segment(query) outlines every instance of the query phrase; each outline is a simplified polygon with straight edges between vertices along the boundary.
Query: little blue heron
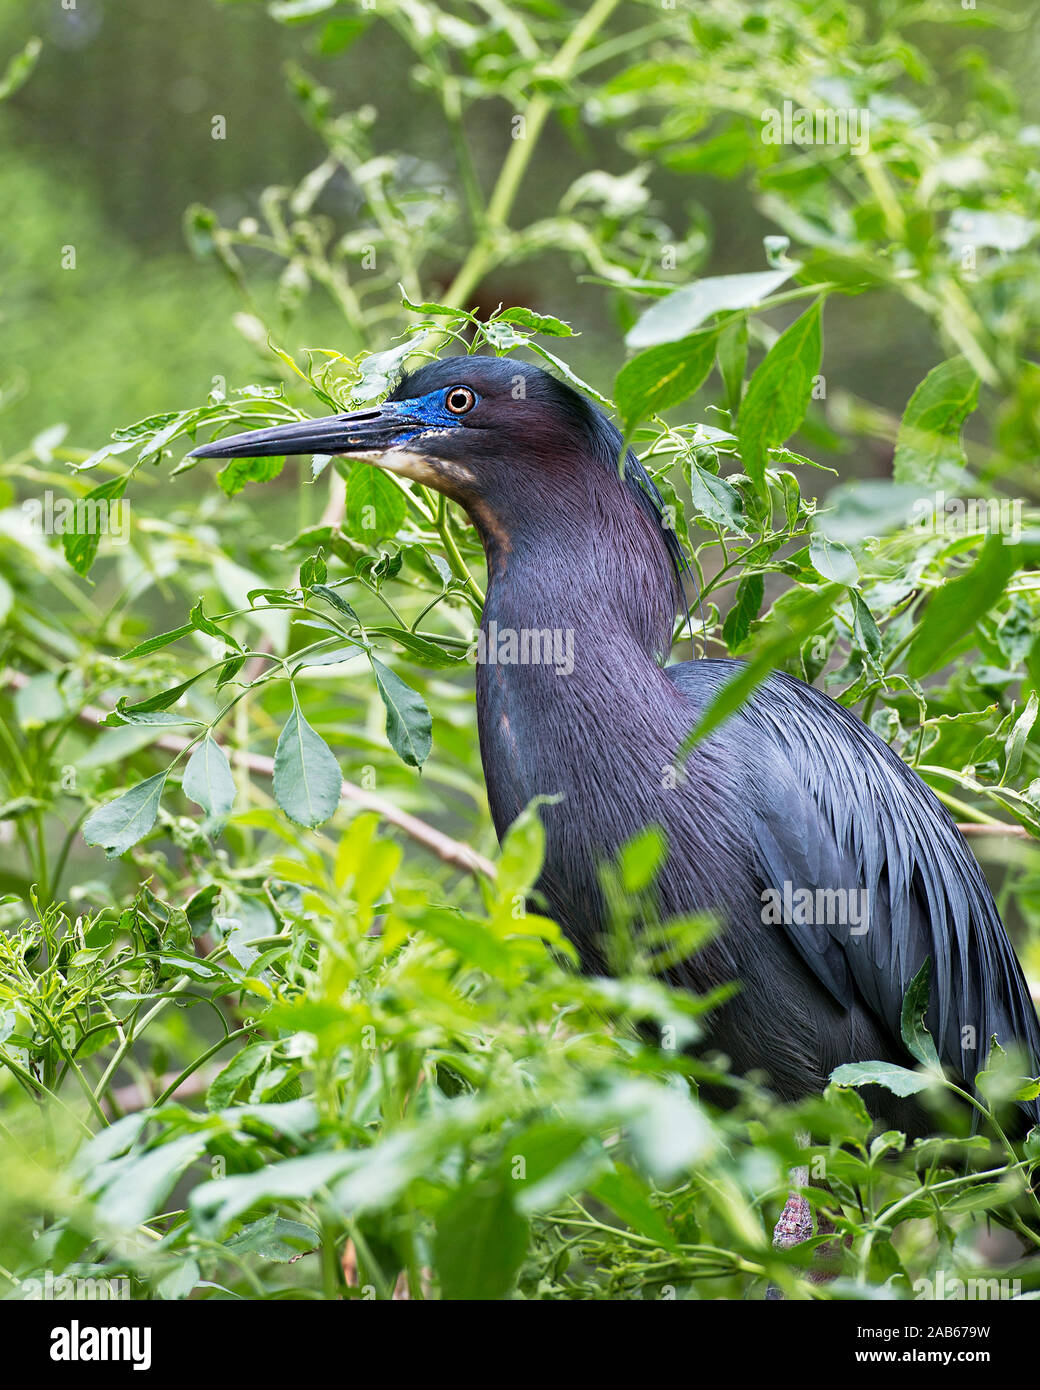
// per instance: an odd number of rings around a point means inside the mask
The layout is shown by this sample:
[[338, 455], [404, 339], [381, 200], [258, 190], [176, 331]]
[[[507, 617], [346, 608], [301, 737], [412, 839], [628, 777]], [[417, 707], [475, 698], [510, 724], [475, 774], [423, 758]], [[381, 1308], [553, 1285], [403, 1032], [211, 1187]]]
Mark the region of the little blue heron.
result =
[[[491, 812], [500, 838], [533, 797], [559, 798], [543, 804], [547, 851], [539, 889], [589, 969], [605, 968], [606, 911], [600, 868], [646, 826], [661, 827], [668, 849], [655, 886], [662, 918], [711, 911], [725, 924], [719, 935], [675, 973], [678, 982], [699, 993], [735, 979], [741, 988], [710, 1020], [711, 1039], [738, 1072], [763, 1071], [778, 1097], [792, 1102], [822, 1088], [838, 1064], [876, 1059], [913, 1066], [900, 1036], [903, 995], [927, 958], [932, 962], [928, 1023], [944, 1065], [956, 1081], [971, 1090], [993, 1037], [1040, 1062], [1040, 1030], [1025, 979], [978, 864], [945, 808], [920, 778], [862, 722], [819, 690], [776, 672], [726, 722], [694, 747], [680, 769], [675, 759], [701, 713], [740, 663], [712, 658], [665, 666], [682, 594], [683, 551], [665, 521], [661, 495], [632, 451], [620, 466], [622, 435], [591, 401], [545, 371], [513, 360], [471, 356], [436, 360], [403, 377], [381, 407], [236, 435], [194, 452], [216, 458], [319, 452], [359, 459], [434, 488], [462, 505], [481, 536], [489, 571], [481, 632], [499, 646], [504, 635], [567, 634], [568, 662], [483, 660], [476, 669], [477, 721]], [[930, 1125], [918, 1102], [870, 1086], [867, 1105], [884, 1124], [920, 1136]], [[825, 909], [840, 902], [867, 904], [867, 915]], [[1023, 1104], [1022, 1127], [1040, 1118], [1038, 1101]], [[804, 1213], [784, 1211], [792, 1230]], [[824, 911], [791, 911], [807, 901]]]

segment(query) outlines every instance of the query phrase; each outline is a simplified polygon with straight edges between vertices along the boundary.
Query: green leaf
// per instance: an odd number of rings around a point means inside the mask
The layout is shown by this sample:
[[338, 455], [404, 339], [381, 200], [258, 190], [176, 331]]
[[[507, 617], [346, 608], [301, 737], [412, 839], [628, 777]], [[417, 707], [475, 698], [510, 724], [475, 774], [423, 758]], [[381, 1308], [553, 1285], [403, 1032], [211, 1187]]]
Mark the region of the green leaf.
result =
[[106, 1226], [121, 1227], [129, 1230], [162, 1209], [159, 1204], [166, 1198], [183, 1170], [203, 1152], [208, 1136], [201, 1132], [188, 1134], [161, 1144], [139, 1156], [117, 1161], [101, 1171], [108, 1173], [114, 1169], [96, 1203], [96, 1215]]
[[902, 1039], [908, 1050], [918, 1062], [941, 1073], [942, 1067], [934, 1042], [925, 1024], [925, 1016], [928, 1008], [931, 967], [931, 957], [926, 957], [920, 969], [907, 988], [902, 1005], [900, 1026]]
[[510, 323], [531, 332], [560, 337], [574, 336], [573, 330], [569, 324], [553, 316], [540, 314], [521, 306], [512, 306], [496, 316], [496, 320]]
[[231, 497], [242, 491], [248, 482], [265, 483], [279, 476], [284, 468], [285, 456], [271, 456], [265, 457], [231, 459], [217, 474], [217, 482], [227, 496]]
[[193, 628], [221, 642], [227, 647], [241, 652], [241, 646], [234, 638], [228, 635], [212, 620], [206, 616], [203, 610], [203, 600], [201, 596], [190, 611], [190, 620]]
[[406, 498], [400, 488], [385, 474], [376, 467], [363, 463], [355, 463], [349, 473], [346, 491], [345, 529], [350, 536], [369, 544], [394, 535], [404, 522], [407, 510]]
[[853, 605], [854, 618], [853, 623], [853, 634], [856, 645], [860, 648], [879, 671], [882, 651], [882, 642], [880, 632], [872, 613], [860, 594], [854, 589], [850, 591]]
[[388, 625], [368, 628], [369, 636], [382, 636], [390, 638], [397, 642], [426, 667], [443, 668], [459, 667], [464, 658], [445, 649], [435, 641], [412, 632], [410, 630]]
[[339, 590], [330, 587], [319, 581], [311, 585], [312, 592], [321, 597], [360, 626], [360, 618], [354, 609], [342, 596]]
[[133, 704], [126, 704], [121, 700], [118, 706], [118, 713], [127, 719], [136, 714], [168, 709], [171, 705], [175, 704], [188, 689], [206, 673], [199, 672], [174, 687], [157, 693]]
[[393, 672], [376, 658], [370, 655], [370, 660], [379, 692], [387, 712], [386, 733], [392, 747], [406, 764], [420, 769], [428, 756], [432, 745], [432, 724], [429, 711], [423, 699]]
[[813, 531], [810, 541], [810, 558], [814, 567], [823, 578], [846, 585], [854, 585], [858, 583], [859, 575], [857, 563], [852, 553], [843, 543], [829, 539], [820, 532]]
[[879, 1084], [901, 1097], [919, 1093], [934, 1084], [934, 1078], [921, 1074], [891, 1063], [879, 1061], [844, 1064], [831, 1071], [830, 1080], [838, 1085], [856, 1087], [869, 1084]]
[[762, 575], [750, 574], [744, 576], [738, 584], [733, 605], [725, 621], [723, 629], [723, 638], [730, 653], [737, 651], [747, 639], [750, 631], [751, 622], [758, 616], [764, 597], [764, 580]]
[[1020, 768], [1026, 744], [1040, 708], [1036, 691], [1030, 691], [1025, 708], [1015, 723], [1005, 745], [1005, 767], [1004, 780], [1017, 776]]
[[[95, 560], [103, 531], [107, 504], [121, 499], [129, 481], [130, 473], [125, 473], [100, 484], [89, 491], [76, 503], [76, 515], [79, 516], [83, 503], [83, 515], [91, 522], [83, 530], [76, 529], [64, 532], [62, 536], [62, 544], [66, 560], [76, 573], [84, 577], [88, 574]], [[92, 503], [104, 503], [106, 507], [99, 507], [92, 511], [88, 505]]]
[[236, 789], [226, 754], [208, 733], [194, 750], [183, 773], [182, 786], [184, 793], [204, 810], [209, 817], [223, 819], [230, 813], [235, 797]]
[[282, 23], [290, 23], [304, 21], [334, 8], [339, 0], [271, 0], [268, 6], [268, 13], [276, 20]]
[[746, 524], [741, 496], [729, 482], [702, 467], [691, 456], [688, 479], [693, 503], [697, 513], [713, 524], [725, 530], [731, 530], [741, 535], [746, 535]]
[[82, 833], [86, 843], [103, 847], [109, 858], [121, 854], [145, 837], [155, 822], [169, 769], [149, 778], [92, 812], [83, 824]]
[[945, 582], [932, 596], [925, 611], [920, 630], [909, 651], [907, 662], [909, 673], [917, 679], [929, 673], [947, 660], [955, 643], [972, 632], [975, 626], [999, 600], [1009, 579], [1016, 569], [1018, 554], [1016, 547], [1005, 545], [1000, 534], [992, 534], [986, 541], [976, 561], [966, 573]]
[[315, 584], [324, 584], [327, 578], [327, 565], [325, 560], [323, 547], [319, 547], [315, 555], [309, 557], [302, 562], [300, 568], [300, 583], [302, 588], [308, 588]]
[[613, 1170], [600, 1174], [590, 1188], [590, 1194], [605, 1205], [636, 1233], [649, 1238], [665, 1249], [674, 1249], [677, 1243], [660, 1210], [651, 1204], [647, 1186], [631, 1169], [618, 1163]]
[[194, 625], [189, 623], [146, 640], [124, 654], [121, 660], [131, 660], [149, 654], [166, 646], [195, 631]]
[[338, 762], [327, 744], [308, 723], [294, 702], [294, 708], [280, 735], [275, 752], [273, 786], [277, 803], [289, 818], [299, 824], [313, 828], [332, 817], [338, 805], [342, 786], [342, 779]]
[[704, 278], [669, 294], [652, 305], [640, 318], [626, 336], [626, 345], [632, 348], [643, 348], [676, 341], [689, 335], [710, 317], [721, 311], [751, 308], [769, 296], [798, 270], [799, 266], [793, 263], [788, 267], [775, 270]]
[[933, 485], [941, 481], [950, 482], [950, 470], [960, 471], [967, 462], [961, 442], [961, 431], [965, 420], [978, 404], [979, 379], [964, 357], [956, 357], [940, 364], [930, 371], [911, 396], [899, 428], [893, 464], [893, 477], [896, 482]]
[[641, 892], [650, 886], [654, 880], [666, 856], [666, 844], [662, 831], [656, 826], [649, 826], [628, 840], [621, 848], [618, 855], [618, 868], [623, 891], [629, 895]]
[[42, 41], [37, 37], [32, 37], [23, 49], [9, 60], [0, 81], [0, 101], [9, 97], [27, 81], [37, 63], [42, 47]]
[[737, 418], [743, 392], [744, 374], [747, 366], [749, 337], [747, 315], [742, 315], [725, 324], [719, 335], [717, 350], [718, 369], [725, 389], [725, 403], [733, 419]]
[[531, 342], [527, 345], [530, 350], [552, 364], [560, 373], [567, 382], [585, 394], [590, 396], [606, 408], [610, 408], [613, 403], [576, 374], [569, 365], [538, 343]]
[[821, 588], [798, 587], [787, 592], [774, 604], [765, 623], [757, 634], [752, 658], [740, 666], [735, 674], [716, 694], [702, 713], [700, 721], [687, 737], [679, 753], [680, 758], [734, 713], [783, 660], [801, 647], [831, 615], [842, 586], [832, 584]]
[[702, 385], [713, 365], [718, 334], [716, 329], [708, 329], [674, 343], [670, 342], [641, 353], [622, 368], [615, 382], [615, 398], [627, 431], [646, 416], [658, 414], [684, 401]]
[[540, 873], [545, 853], [545, 830], [537, 809], [546, 802], [547, 798], [535, 798], [521, 812], [511, 824], [503, 841], [495, 881], [496, 896], [500, 905], [509, 908], [515, 898], [524, 895], [532, 888]]
[[438, 1214], [434, 1246], [434, 1262], [440, 1281], [442, 1298], [452, 1300], [502, 1300], [512, 1289], [527, 1250], [529, 1225], [516, 1209], [510, 1193], [503, 1183], [474, 1183], [461, 1189]]
[[254, 1254], [261, 1259], [275, 1262], [286, 1263], [298, 1259], [300, 1255], [321, 1247], [321, 1233], [314, 1228], [301, 1222], [288, 1220], [272, 1213], [246, 1226], [232, 1239], [227, 1242], [227, 1248], [239, 1255]]
[[805, 415], [814, 378], [819, 371], [822, 354], [821, 315], [823, 300], [818, 298], [777, 340], [753, 374], [741, 409], [738, 426], [740, 452], [746, 472], [763, 493], [768, 450], [783, 443], [798, 429]]

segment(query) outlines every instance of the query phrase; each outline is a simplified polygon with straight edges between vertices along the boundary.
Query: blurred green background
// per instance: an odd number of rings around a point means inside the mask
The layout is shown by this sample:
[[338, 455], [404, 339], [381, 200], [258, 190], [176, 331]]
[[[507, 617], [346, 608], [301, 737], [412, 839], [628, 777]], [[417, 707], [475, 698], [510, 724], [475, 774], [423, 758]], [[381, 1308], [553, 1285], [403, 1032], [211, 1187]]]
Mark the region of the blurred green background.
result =
[[[45, 44], [33, 78], [0, 108], [0, 208], [0, 384], [7, 407], [0, 416], [0, 442], [8, 452], [59, 421], [69, 425], [68, 442], [94, 449], [121, 423], [205, 398], [215, 374], [234, 382], [271, 363], [232, 326], [241, 299], [233, 285], [191, 254], [181, 227], [184, 210], [196, 202], [212, 207], [226, 226], [255, 213], [260, 192], [269, 185], [292, 185], [322, 158], [323, 147], [286, 92], [286, 63], [299, 60], [334, 92], [337, 109], [375, 106], [379, 147], [405, 150], [420, 165], [450, 180], [453, 159], [434, 98], [414, 80], [415, 57], [386, 24], [373, 24], [341, 53], [329, 52], [328, 28], [278, 24], [260, 3], [187, 0], [166, 7], [153, 0], [76, 0], [72, 10], [55, 0], [0, 0], [0, 62], [37, 33]], [[828, 310], [827, 379], [896, 414], [936, 357], [929, 325], [898, 296], [881, 294], [867, 317], [854, 299], [837, 299]], [[657, 165], [650, 186], [661, 219], [682, 234], [703, 229], [703, 257], [676, 278], [743, 270], [763, 263], [761, 239], [777, 228], [756, 212], [746, 182], [675, 173]], [[579, 280], [570, 255], [549, 254], [494, 275], [475, 296], [484, 308], [515, 301], [569, 318], [583, 333], [569, 355], [578, 371], [605, 388], [623, 359], [619, 334], [603, 287]], [[924, 25], [913, 37], [943, 72], [969, 67], [970, 50], [986, 48], [1008, 84], [1018, 92], [1026, 121], [1040, 120], [1040, 100], [1032, 77], [1040, 52], [1040, 11], [1023, 3], [1021, 30], [967, 31]], [[551, 121], [522, 190], [524, 220], [550, 213], [569, 184], [589, 167], [625, 174], [634, 164], [612, 128], [582, 123], [570, 132]], [[291, 350], [307, 344], [342, 346], [341, 318], [327, 301], [308, 295], [283, 344]], [[509, 146], [509, 110], [503, 102], [499, 118], [484, 114], [468, 131], [478, 173], [489, 187]], [[321, 207], [349, 229], [353, 201], [346, 180], [327, 189]], [[865, 444], [861, 458], [845, 460], [845, 472], [880, 472], [888, 462], [883, 446]], [[76, 270], [61, 269], [62, 247], [75, 246]], [[263, 284], [263, 256], [248, 265], [252, 285]], [[226, 117], [226, 139], [212, 139], [211, 121]], [[955, 123], [959, 92], [951, 87], [946, 115]], [[457, 267], [444, 262], [443, 284]], [[442, 284], [423, 288], [433, 298]]]

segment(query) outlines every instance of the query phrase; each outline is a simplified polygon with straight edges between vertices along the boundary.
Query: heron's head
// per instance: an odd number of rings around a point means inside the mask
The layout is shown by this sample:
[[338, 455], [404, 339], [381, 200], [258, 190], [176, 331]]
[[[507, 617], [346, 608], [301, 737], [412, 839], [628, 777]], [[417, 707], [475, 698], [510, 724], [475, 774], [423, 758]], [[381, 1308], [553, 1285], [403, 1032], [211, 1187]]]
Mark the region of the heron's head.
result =
[[[317, 453], [346, 456], [427, 485], [459, 502], [471, 515], [486, 538], [510, 547], [515, 540], [565, 515], [575, 525], [594, 528], [614, 499], [635, 500], [645, 516], [660, 530], [663, 503], [648, 474], [629, 451], [619, 473], [622, 445], [620, 433], [589, 399], [545, 371], [514, 359], [459, 355], [434, 361], [404, 376], [381, 406], [235, 435], [193, 451], [196, 458], [225, 458]], [[673, 532], [664, 531], [663, 541], [675, 559], [677, 543]]]

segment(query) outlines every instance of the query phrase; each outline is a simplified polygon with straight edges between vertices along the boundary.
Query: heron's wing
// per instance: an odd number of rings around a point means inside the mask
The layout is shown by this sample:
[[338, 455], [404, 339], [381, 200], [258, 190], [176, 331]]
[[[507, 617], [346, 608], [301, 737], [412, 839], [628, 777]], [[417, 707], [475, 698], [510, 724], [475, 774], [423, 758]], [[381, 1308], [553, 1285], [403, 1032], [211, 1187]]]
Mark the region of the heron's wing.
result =
[[[1027, 1049], [1035, 1067], [1040, 1060], [1040, 1028], [1024, 977], [978, 863], [940, 801], [912, 770], [859, 720], [820, 692], [778, 673], [760, 688], [728, 726], [734, 753], [745, 761], [751, 834], [764, 889], [771, 890], [772, 918], [835, 998], [849, 1008], [859, 996], [897, 1041], [904, 993], [926, 957], [931, 957], [931, 1003], [927, 1021], [942, 1060], [970, 1084], [982, 1066], [993, 1035], [1006, 1047], [1016, 1042]], [[795, 899], [799, 889], [810, 891], [812, 899]]]

